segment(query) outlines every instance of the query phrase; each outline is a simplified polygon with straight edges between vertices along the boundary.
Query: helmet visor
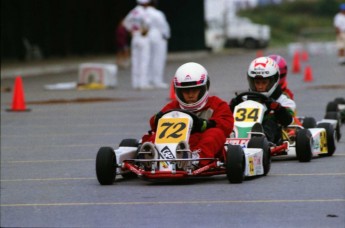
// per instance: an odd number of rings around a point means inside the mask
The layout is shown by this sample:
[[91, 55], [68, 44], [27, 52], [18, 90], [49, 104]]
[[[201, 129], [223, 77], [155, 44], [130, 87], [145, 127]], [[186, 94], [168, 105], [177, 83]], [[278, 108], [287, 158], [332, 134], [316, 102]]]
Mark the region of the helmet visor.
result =
[[261, 76], [257, 75], [259, 76], [253, 77], [248, 77], [248, 79], [249, 85], [251, 90], [254, 91], [262, 93], [268, 92], [274, 85], [276, 81], [275, 81], [274, 77], [265, 78]]
[[207, 90], [206, 87], [206, 85], [196, 86], [189, 87], [185, 87], [186, 85], [183, 87], [175, 87], [175, 91], [176, 95], [179, 99], [181, 101], [186, 104], [192, 104], [196, 103], [200, 100], [202, 99], [202, 98], [205, 94]]

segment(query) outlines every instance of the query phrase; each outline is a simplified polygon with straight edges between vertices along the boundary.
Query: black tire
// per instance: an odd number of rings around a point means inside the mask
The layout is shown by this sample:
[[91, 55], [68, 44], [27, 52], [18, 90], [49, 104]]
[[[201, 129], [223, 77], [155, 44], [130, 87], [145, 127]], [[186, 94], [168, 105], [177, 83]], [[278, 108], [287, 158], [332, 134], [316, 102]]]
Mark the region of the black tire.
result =
[[338, 97], [334, 99], [334, 102], [338, 104], [345, 104], [345, 98], [339, 97]]
[[247, 148], [259, 148], [263, 149], [263, 162], [264, 174], [262, 175], [266, 176], [270, 170], [271, 164], [270, 148], [266, 137], [262, 136], [260, 137], [252, 137], [248, 143]]
[[258, 41], [252, 38], [246, 38], [244, 41], [243, 46], [244, 48], [249, 49], [254, 49], [258, 48], [259, 44], [258, 46]]
[[244, 179], [245, 173], [245, 157], [243, 149], [238, 145], [233, 145], [229, 144], [227, 148], [226, 157], [226, 171], [227, 177], [230, 183], [242, 183]]
[[317, 124], [315, 118], [311, 117], [306, 117], [303, 119], [303, 123], [302, 125], [303, 127], [308, 129], [311, 128], [315, 128]]
[[320, 123], [316, 126], [319, 128], [324, 128], [326, 131], [327, 144], [328, 154], [327, 152], [326, 156], [332, 156], [334, 153], [336, 148], [334, 136], [334, 130], [333, 126], [329, 123]]
[[339, 113], [337, 112], [327, 112], [324, 118], [326, 119], [330, 119], [337, 120], [337, 124], [335, 129], [336, 137], [336, 138], [338, 142], [341, 138], [341, 117]]
[[312, 145], [311, 140], [312, 142], [312, 136], [309, 130], [307, 129], [299, 129], [301, 130], [297, 131], [296, 138], [296, 153], [297, 159], [301, 162], [310, 162], [310, 161], [312, 157]]
[[[335, 98], [334, 101], [335, 103], [345, 105], [345, 98], [339, 97]], [[337, 110], [341, 112], [340, 113], [341, 124], [344, 124], [345, 122], [345, 110], [340, 110], [339, 109]]]
[[119, 147], [123, 146], [121, 147], [138, 147], [139, 145], [139, 141], [136, 139], [124, 139], [120, 142]]
[[[119, 147], [123, 146], [121, 147], [137, 147], [138, 149], [139, 145], [139, 141], [136, 139], [124, 139], [120, 142]], [[137, 178], [137, 174], [136, 174], [132, 172], [126, 172], [128, 173], [124, 173], [120, 175], [125, 179], [133, 179]]]
[[111, 185], [114, 183], [116, 175], [116, 158], [115, 153], [113, 148], [109, 147], [101, 147], [98, 152], [97, 154], [96, 161], [96, 172], [97, 178], [100, 184], [103, 185]]
[[[261, 124], [257, 122], [257, 123], [254, 124], [251, 129], [252, 135], [251, 133], [251, 138], [256, 137], [262, 137], [262, 134], [259, 133], [264, 133], [264, 130]], [[255, 132], [257, 132], [260, 134], [255, 134]]]
[[337, 112], [339, 111], [338, 106], [338, 104], [336, 102], [332, 101], [328, 103], [326, 107], [326, 113], [329, 112]]

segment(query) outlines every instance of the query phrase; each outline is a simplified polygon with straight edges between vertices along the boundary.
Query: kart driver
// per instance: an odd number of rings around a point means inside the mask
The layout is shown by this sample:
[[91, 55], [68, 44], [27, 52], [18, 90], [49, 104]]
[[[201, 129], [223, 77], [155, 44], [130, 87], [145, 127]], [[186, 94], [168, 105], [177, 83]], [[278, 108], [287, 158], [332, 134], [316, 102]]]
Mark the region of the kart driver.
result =
[[280, 77], [279, 84], [284, 94], [290, 98], [290, 99], [294, 100], [294, 95], [290, 89], [288, 88], [287, 77], [288, 69], [287, 64], [285, 60], [282, 56], [275, 54], [267, 56], [269, 57], [275, 61], [278, 65], [280, 74]]
[[[189, 141], [189, 147], [192, 152], [191, 157], [196, 159], [199, 158], [222, 158], [226, 137], [232, 132], [233, 126], [233, 116], [226, 101], [223, 100], [216, 96], [209, 96], [210, 79], [207, 70], [200, 64], [192, 62], [188, 62], [180, 66], [177, 70], [174, 77], [174, 86], [176, 97], [176, 99], [165, 105], [160, 112], [150, 118], [151, 133], [156, 131], [158, 121], [167, 111], [175, 109], [182, 109], [195, 114], [193, 121], [193, 129]], [[154, 142], [155, 134], [153, 133], [152, 134], [144, 135], [142, 139], [143, 142]], [[200, 162], [193, 162], [194, 165], [199, 165], [200, 167], [208, 164], [209, 160], [200, 160]]]
[[[281, 137], [281, 126], [285, 127], [293, 122], [293, 117], [296, 106], [294, 101], [284, 95], [282, 90], [279, 84], [279, 68], [276, 62], [272, 59], [268, 57], [260, 57], [253, 60], [249, 66], [247, 73], [247, 77], [250, 89], [250, 91], [258, 92], [268, 97], [268, 98], [265, 102], [265, 104], [268, 109], [264, 115], [264, 119], [262, 125], [265, 133], [269, 141], [278, 144]], [[230, 107], [233, 112], [236, 105], [242, 102], [242, 100], [238, 100], [235, 98], [233, 98], [230, 103]]]

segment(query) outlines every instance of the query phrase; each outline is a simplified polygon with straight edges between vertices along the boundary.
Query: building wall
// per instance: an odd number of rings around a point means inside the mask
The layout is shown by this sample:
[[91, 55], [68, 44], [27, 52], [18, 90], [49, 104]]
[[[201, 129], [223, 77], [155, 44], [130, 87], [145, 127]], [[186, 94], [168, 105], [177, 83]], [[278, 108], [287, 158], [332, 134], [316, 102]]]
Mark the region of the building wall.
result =
[[[1, 0], [1, 59], [24, 59], [26, 54], [26, 49], [23, 41], [26, 40], [32, 45], [37, 45], [40, 49], [44, 58], [55, 57], [61, 57], [73, 55], [90, 55], [116, 52], [114, 43], [115, 39], [114, 31], [118, 23], [136, 4], [136, 0], [24, 0]], [[203, 0], [155, 0], [157, 8], [161, 9], [166, 15], [169, 23], [171, 27], [172, 37], [169, 43], [169, 51], [199, 50], [205, 48], [204, 41], [204, 31]]]

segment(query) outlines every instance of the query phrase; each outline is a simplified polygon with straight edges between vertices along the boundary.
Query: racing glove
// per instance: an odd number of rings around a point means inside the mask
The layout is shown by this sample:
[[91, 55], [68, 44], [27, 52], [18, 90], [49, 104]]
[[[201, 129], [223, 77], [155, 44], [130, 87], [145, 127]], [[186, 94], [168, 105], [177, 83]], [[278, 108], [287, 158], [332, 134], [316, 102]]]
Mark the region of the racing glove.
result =
[[289, 112], [287, 108], [283, 107], [280, 103], [270, 98], [270, 99], [265, 102], [265, 103], [268, 108], [269, 109], [274, 111], [274, 114], [280, 124], [284, 126], [287, 126], [292, 123], [293, 118], [291, 113]]
[[212, 128], [216, 126], [216, 124], [214, 120], [208, 120], [201, 118], [197, 117], [197, 118], [195, 121], [193, 117], [193, 132], [203, 132], [207, 129]]
[[265, 100], [265, 104], [268, 109], [276, 111], [280, 110], [282, 107], [280, 103], [271, 98], [269, 98], [266, 102]]

